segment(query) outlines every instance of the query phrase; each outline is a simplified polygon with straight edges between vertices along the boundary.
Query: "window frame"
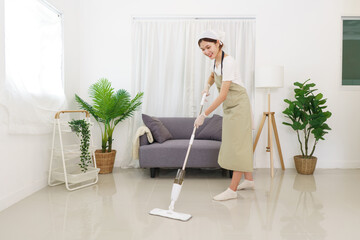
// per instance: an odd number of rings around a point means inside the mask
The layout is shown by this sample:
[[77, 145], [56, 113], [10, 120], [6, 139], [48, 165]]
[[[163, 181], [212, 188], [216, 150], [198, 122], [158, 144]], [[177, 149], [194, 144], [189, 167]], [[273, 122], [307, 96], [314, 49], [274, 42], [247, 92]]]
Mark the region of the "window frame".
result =
[[[360, 83], [355, 85], [356, 84], [344, 85], [343, 82], [343, 59], [344, 53], [343, 53], [344, 35], [344, 21], [347, 20], [356, 20], [360, 22], [360, 16], [342, 16], [341, 19], [341, 43], [340, 50], [341, 48], [340, 56], [341, 54], [340, 64], [341, 62], [340, 70], [341, 68], [340, 75], [340, 85], [342, 88], [354, 90], [354, 89], [359, 90], [360, 90]], [[359, 58], [360, 60], [360, 55]]]

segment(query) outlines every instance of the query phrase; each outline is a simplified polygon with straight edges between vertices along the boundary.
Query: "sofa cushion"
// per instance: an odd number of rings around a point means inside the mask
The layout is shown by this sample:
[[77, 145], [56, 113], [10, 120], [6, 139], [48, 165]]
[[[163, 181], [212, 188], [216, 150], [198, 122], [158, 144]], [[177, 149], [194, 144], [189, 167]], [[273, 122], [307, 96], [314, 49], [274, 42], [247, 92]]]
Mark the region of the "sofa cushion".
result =
[[198, 130], [200, 130], [196, 135], [196, 139], [204, 139], [221, 141], [222, 139], [222, 116], [214, 114], [209, 120], [205, 127], [201, 129]]
[[[189, 146], [189, 139], [172, 139], [161, 144], [157, 143], [154, 143], [140, 147], [139, 156], [140, 167], [146, 168], [149, 167], [162, 167], [177, 168], [182, 167], [186, 156], [187, 150]], [[197, 140], [195, 139], [193, 143], [186, 167], [201, 168], [218, 168], [219, 166], [217, 161], [221, 142], [217, 141], [209, 140]]]
[[[158, 118], [169, 131], [173, 137], [172, 139], [190, 139], [194, 128], [194, 122], [196, 118], [184, 117], [160, 117]], [[208, 120], [210, 120], [210, 118], [206, 118], [203, 125], [199, 127], [196, 131], [196, 132], [200, 132], [207, 124]]]
[[145, 114], [142, 114], [142, 118], [144, 123], [150, 130], [152, 134], [155, 141], [161, 143], [165, 141], [173, 138], [170, 132], [169, 131], [158, 118], [154, 117], [151, 117]]

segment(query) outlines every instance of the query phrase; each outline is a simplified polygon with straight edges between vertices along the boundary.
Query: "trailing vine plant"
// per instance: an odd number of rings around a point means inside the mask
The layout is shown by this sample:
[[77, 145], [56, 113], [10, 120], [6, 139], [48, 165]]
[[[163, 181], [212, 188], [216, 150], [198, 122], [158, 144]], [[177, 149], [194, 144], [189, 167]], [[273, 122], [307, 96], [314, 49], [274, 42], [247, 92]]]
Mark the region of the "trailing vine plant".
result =
[[81, 141], [80, 148], [81, 153], [80, 158], [80, 162], [82, 163], [77, 164], [81, 167], [81, 171], [85, 173], [88, 169], [89, 164], [91, 164], [91, 158], [89, 150], [90, 140], [90, 131], [89, 126], [90, 128], [90, 123], [83, 119], [79, 119], [81, 120], [73, 120], [68, 122], [72, 132], [75, 132], [78, 137], [79, 137]]

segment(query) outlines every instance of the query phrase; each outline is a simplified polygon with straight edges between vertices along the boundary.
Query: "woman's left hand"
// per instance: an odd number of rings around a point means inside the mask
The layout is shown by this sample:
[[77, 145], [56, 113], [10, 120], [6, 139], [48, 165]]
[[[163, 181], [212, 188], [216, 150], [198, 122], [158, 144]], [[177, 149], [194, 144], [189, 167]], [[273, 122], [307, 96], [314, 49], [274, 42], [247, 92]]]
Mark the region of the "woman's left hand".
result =
[[204, 121], [207, 116], [206, 117], [205, 112], [204, 112], [198, 116], [194, 123], [194, 126], [197, 128], [201, 126], [202, 124], [203, 126]]

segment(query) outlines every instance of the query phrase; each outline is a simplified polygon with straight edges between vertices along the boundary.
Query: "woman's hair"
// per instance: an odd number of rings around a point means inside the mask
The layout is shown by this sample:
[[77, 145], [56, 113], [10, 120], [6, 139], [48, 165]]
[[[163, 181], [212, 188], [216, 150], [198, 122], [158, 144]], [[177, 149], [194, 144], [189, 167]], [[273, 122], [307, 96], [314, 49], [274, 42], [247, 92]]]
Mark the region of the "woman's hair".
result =
[[[201, 38], [203, 39], [199, 39], [198, 44], [200, 48], [200, 44], [202, 41], [211, 42], [215, 44], [216, 44], [218, 40], [207, 38]], [[224, 45], [225, 44], [220, 44], [219, 47], [220, 51]]]

